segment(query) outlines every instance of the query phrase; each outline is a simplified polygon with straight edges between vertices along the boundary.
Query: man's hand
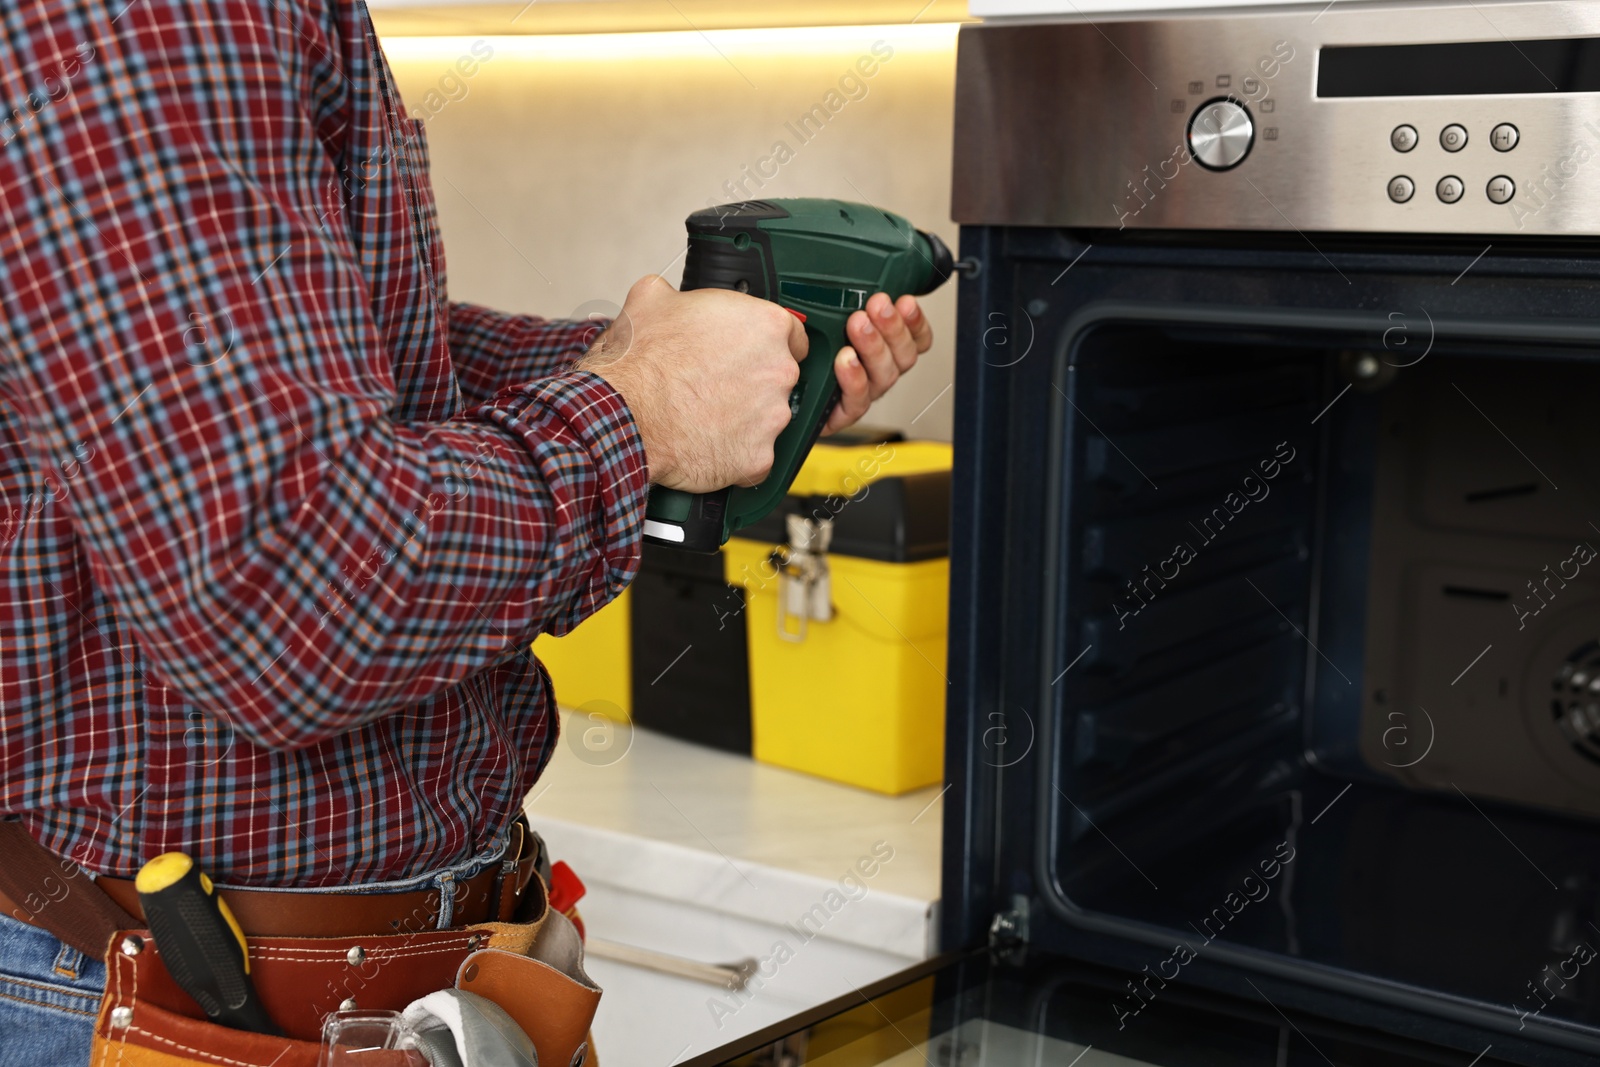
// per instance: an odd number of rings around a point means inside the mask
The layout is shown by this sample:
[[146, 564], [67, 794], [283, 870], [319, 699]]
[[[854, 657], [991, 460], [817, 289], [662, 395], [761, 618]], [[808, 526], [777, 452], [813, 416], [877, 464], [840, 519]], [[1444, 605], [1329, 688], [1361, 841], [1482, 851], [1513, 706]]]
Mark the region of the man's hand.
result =
[[659, 276], [649, 275], [634, 284], [617, 319], [597, 338], [577, 368], [597, 373], [622, 395], [633, 413], [643, 442], [653, 483], [698, 494], [730, 485], [757, 485], [773, 465], [775, 440], [790, 420], [789, 395], [799, 376], [798, 362], [807, 356], [808, 342], [799, 320], [775, 303], [727, 290], [709, 289], [680, 292]]
[[908, 294], [895, 303], [884, 293], [877, 293], [869, 299], [864, 310], [855, 312], [846, 323], [846, 333], [852, 344], [837, 352], [833, 368], [841, 389], [841, 397], [823, 432], [830, 434], [853, 424], [863, 416], [872, 402], [884, 395], [900, 376], [914, 366], [919, 356], [931, 347], [932, 331], [916, 299]]

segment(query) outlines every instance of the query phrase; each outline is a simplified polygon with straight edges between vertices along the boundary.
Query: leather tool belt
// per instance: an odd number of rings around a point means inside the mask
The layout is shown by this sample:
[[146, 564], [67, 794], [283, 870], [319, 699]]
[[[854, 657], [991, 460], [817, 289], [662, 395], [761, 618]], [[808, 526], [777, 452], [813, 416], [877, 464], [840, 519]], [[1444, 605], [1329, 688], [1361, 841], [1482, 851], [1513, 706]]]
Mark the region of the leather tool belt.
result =
[[[221, 889], [221, 895], [248, 936], [326, 937], [404, 933], [436, 929], [443, 901], [438, 890], [385, 894], [304, 893]], [[450, 926], [464, 926], [482, 922], [511, 920], [542, 856], [542, 842], [521, 816], [514, 825], [505, 859], [455, 886]], [[95, 881], [119, 906], [143, 923], [133, 879], [101, 877]]]
[[0, 822], [0, 905], [9, 916], [35, 924], [107, 965], [107, 982], [97, 1021], [92, 1063], [115, 1062], [132, 1067], [182, 1067], [199, 1063], [235, 1067], [317, 1067], [323, 1016], [340, 1009], [398, 1009], [433, 991], [453, 987], [485, 995], [505, 1009], [534, 1042], [540, 1065], [597, 1067], [588, 1033], [601, 992], [583, 971], [581, 938], [567, 917], [549, 906], [541, 840], [520, 821], [503, 861], [456, 888], [450, 929], [438, 930], [439, 893], [316, 894], [221, 890], [249, 942], [251, 978], [264, 1007], [286, 1036], [271, 1036], [218, 1026], [174, 981], [161, 961], [160, 946], [144, 926], [130, 880], [91, 879], [74, 865], [43, 850], [17, 822]]

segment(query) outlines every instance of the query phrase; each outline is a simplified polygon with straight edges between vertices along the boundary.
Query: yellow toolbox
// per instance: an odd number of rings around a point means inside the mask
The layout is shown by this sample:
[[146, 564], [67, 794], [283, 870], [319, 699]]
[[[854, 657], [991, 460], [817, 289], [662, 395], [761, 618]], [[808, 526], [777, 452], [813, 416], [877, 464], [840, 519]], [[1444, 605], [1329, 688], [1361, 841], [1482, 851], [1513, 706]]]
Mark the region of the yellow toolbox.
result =
[[727, 582], [745, 589], [754, 756], [759, 760], [883, 793], [898, 794], [942, 781], [949, 575], [948, 548], [950, 445], [932, 442], [889, 442], [846, 447], [817, 446], [809, 457], [780, 513], [731, 540], [723, 551]]
[[551, 675], [557, 699], [561, 705], [625, 722], [631, 717], [630, 627], [631, 591], [626, 590], [563, 637], [541, 634], [533, 643], [533, 651]]

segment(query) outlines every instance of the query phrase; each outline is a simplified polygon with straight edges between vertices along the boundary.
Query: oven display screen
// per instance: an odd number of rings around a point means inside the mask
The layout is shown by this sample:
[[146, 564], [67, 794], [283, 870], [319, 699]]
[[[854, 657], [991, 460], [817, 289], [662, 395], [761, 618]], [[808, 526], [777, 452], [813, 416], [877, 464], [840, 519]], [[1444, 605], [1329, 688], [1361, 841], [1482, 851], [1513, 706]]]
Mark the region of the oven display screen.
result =
[[1317, 80], [1317, 95], [1326, 98], [1450, 96], [1600, 92], [1600, 37], [1543, 40], [1497, 41], [1439, 44], [1322, 47]]

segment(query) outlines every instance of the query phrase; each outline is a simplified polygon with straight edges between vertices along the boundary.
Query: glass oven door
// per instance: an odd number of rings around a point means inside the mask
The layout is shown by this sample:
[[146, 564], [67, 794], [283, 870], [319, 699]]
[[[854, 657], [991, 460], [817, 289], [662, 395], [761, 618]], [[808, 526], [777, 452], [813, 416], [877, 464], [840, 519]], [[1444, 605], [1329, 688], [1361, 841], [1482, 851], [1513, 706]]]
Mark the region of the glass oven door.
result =
[[[982, 951], [933, 961], [678, 1067], [1330, 1067], [1462, 1067], [1460, 1053], [1342, 1025], [1256, 1001], [1236, 1000], [1174, 985], [1155, 996], [1141, 1025], [1120, 1027], [1109, 1005], [1126, 992], [1127, 976], [1035, 953], [1002, 955]], [[1491, 1052], [1476, 1061], [1473, 1067], [1505, 1067]]]

